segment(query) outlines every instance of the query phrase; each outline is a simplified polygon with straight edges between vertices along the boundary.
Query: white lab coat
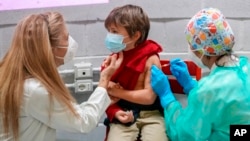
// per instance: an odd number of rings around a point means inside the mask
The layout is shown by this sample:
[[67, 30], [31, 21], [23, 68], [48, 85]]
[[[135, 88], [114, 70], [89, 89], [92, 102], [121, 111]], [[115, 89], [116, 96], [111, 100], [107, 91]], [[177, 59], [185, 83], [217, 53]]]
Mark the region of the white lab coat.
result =
[[[78, 132], [85, 133], [89, 132], [97, 126], [98, 122], [111, 102], [106, 90], [101, 87], [97, 87], [88, 100], [79, 105], [74, 104], [75, 109], [81, 117], [80, 119], [75, 117], [66, 107], [62, 105], [56, 100], [54, 100], [54, 104], [53, 111], [50, 119], [48, 115], [49, 105], [49, 96], [47, 90], [43, 87], [41, 83], [35, 79], [26, 79], [24, 86], [24, 100], [21, 108], [20, 119], [20, 141], [56, 141], [56, 129], [58, 129], [70, 132]], [[0, 117], [0, 140], [3, 141], [3, 130], [2, 120]], [[4, 141], [11, 141], [14, 139], [10, 138]]]

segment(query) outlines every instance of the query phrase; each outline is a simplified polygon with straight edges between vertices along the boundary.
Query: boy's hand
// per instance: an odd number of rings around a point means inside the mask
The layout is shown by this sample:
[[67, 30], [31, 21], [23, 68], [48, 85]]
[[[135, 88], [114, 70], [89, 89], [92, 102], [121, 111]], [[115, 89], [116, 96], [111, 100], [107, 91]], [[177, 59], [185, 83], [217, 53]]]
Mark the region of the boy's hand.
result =
[[117, 120], [118, 119], [121, 123], [125, 123], [123, 124], [127, 123], [135, 121], [134, 120], [133, 112], [132, 111], [128, 111], [118, 110], [120, 111], [116, 112], [115, 116]]

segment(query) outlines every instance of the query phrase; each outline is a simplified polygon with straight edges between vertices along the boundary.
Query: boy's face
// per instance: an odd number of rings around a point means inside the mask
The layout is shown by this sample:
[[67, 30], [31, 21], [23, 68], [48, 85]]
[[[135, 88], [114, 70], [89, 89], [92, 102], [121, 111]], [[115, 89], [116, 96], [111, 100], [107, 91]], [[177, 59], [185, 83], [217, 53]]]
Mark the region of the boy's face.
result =
[[108, 30], [110, 33], [122, 35], [124, 37], [123, 42], [125, 45], [126, 43], [126, 48], [123, 50], [126, 51], [133, 49], [135, 46], [135, 44], [136, 40], [132, 37], [130, 37], [127, 31], [124, 27], [119, 25], [111, 24], [108, 29]]

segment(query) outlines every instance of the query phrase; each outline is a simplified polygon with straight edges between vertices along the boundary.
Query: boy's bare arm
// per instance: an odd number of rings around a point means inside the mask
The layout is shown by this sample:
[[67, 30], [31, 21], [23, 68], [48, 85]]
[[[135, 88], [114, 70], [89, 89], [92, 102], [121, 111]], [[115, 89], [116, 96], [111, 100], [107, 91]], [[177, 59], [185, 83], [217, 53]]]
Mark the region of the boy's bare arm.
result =
[[155, 65], [161, 68], [160, 61], [158, 57], [159, 56], [154, 55], [150, 57], [149, 57], [146, 63], [145, 71], [143, 76], [143, 80], [140, 80], [140, 77], [139, 80], [142, 83], [138, 82], [139, 84], [140, 85], [136, 86], [136, 90], [131, 90], [119, 89], [115, 88], [109, 89], [109, 94], [131, 102], [141, 104], [148, 105], [153, 104], [157, 96], [154, 93], [151, 86], [150, 81], [150, 69], [152, 65]]
[[[149, 97], [153, 97], [150, 99], [153, 101], [151, 101], [153, 104], [157, 96], [154, 92], [151, 86], [151, 67], [152, 65], [156, 65], [159, 68], [161, 68], [160, 60], [158, 56], [154, 55], [155, 56], [151, 56], [148, 60], [146, 64], [146, 72], [144, 84], [144, 88], [149, 90], [150, 92], [148, 93]], [[145, 97], [145, 94], [144, 95]]]

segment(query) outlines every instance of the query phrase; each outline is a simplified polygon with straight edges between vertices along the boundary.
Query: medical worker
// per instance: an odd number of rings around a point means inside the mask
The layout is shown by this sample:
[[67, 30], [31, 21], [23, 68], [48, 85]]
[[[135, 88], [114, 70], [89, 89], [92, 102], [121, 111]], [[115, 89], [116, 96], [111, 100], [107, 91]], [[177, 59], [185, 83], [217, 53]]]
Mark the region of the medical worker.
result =
[[209, 75], [205, 76], [198, 82], [192, 79], [184, 62], [180, 59], [174, 59], [170, 61], [170, 67], [171, 71], [183, 88], [188, 97], [188, 104], [184, 109], [173, 95], [167, 78], [156, 66], [152, 67], [151, 78], [151, 84], [155, 92], [160, 98], [162, 107], [164, 108], [164, 116], [168, 135], [172, 141], [229, 141], [230, 125], [239, 124], [250, 124], [250, 66], [246, 57], [239, 57], [234, 54], [232, 49], [235, 43], [233, 31], [223, 15], [218, 9], [212, 8], [205, 8], [194, 15], [188, 23], [185, 32], [189, 46], [188, 47], [190, 58], [201, 67], [210, 69]]
[[114, 72], [120, 65], [122, 61], [123, 55], [119, 53], [119, 60], [114, 56], [107, 58], [105, 64], [106, 68], [100, 75], [100, 80], [98, 86], [88, 100], [78, 105], [66, 87], [58, 72], [57, 67], [73, 59], [75, 53], [78, 46], [75, 40], [69, 35], [63, 18], [61, 14], [56, 12], [49, 12], [47, 13], [30, 15], [22, 19], [17, 25], [10, 48], [0, 63], [0, 141], [56, 141], [56, 129], [72, 132], [86, 133], [95, 128], [100, 118], [111, 103], [111, 100], [108, 95], [106, 89], [109, 81]]

